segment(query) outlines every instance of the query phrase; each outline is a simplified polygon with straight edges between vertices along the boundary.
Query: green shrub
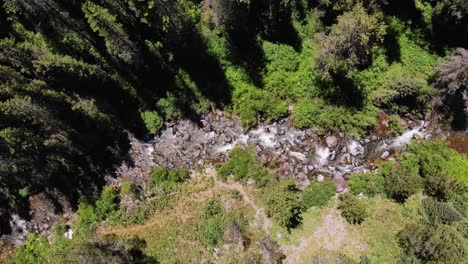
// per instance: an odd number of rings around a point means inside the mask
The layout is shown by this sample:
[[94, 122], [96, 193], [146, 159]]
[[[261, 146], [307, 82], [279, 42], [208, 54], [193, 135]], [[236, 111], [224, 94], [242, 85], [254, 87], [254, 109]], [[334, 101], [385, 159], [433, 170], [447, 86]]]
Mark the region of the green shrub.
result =
[[401, 123], [400, 118], [399, 116], [395, 115], [390, 115], [388, 119], [388, 133], [393, 136], [397, 136], [401, 134], [405, 131], [405, 129]]
[[132, 181], [128, 180], [123, 180], [120, 187], [120, 192], [119, 194], [120, 198], [121, 198], [128, 195], [133, 196], [131, 195], [135, 194], [136, 190], [135, 184]]
[[252, 145], [245, 148], [238, 146], [229, 152], [229, 160], [227, 163], [223, 164], [217, 168], [218, 174], [222, 180], [226, 180], [232, 174], [237, 181], [246, 181], [250, 178], [255, 179], [257, 186], [264, 186], [268, 180], [269, 173], [267, 169], [257, 162], [256, 153]]
[[282, 71], [276, 71], [264, 77], [264, 89], [274, 95], [281, 99], [285, 99], [289, 98], [293, 96], [293, 88], [294, 86], [291, 79], [292, 74]]
[[322, 109], [321, 104], [310, 100], [302, 100], [295, 106], [292, 118], [295, 126], [299, 128], [317, 128], [321, 125], [319, 120]]
[[362, 135], [375, 125], [378, 112], [376, 108], [370, 105], [366, 105], [363, 109], [359, 110], [342, 106], [324, 105], [321, 101], [302, 100], [295, 106], [292, 118], [295, 126], [299, 128], [315, 128], [322, 132], [336, 130], [344, 131], [357, 136]]
[[420, 174], [423, 177], [434, 175], [445, 174], [455, 177], [457, 179], [461, 179], [468, 178], [468, 159], [461, 156], [453, 150], [449, 148], [445, 142], [437, 140], [414, 142], [408, 146], [404, 155], [400, 158], [403, 162], [408, 159], [414, 159], [419, 168]]
[[96, 201], [95, 211], [96, 215], [99, 220], [103, 220], [108, 217], [111, 213], [115, 212], [118, 208], [118, 199], [116, 194], [114, 190], [110, 187], [107, 186], [103, 188], [100, 198]]
[[153, 188], [164, 183], [179, 183], [189, 178], [189, 174], [187, 170], [185, 169], [175, 169], [169, 170], [165, 168], [155, 168], [151, 171], [149, 179], [149, 184], [150, 188]]
[[466, 256], [466, 247], [462, 237], [452, 227], [445, 225], [441, 225], [437, 228], [415, 224], [410, 224], [405, 227], [397, 236], [400, 245], [403, 249], [405, 251], [415, 255], [420, 260], [426, 263], [463, 263]]
[[163, 126], [164, 125], [163, 120], [157, 112], [153, 111], [145, 111], [141, 113], [141, 116], [147, 128], [150, 133], [154, 134], [160, 130]]
[[450, 224], [454, 222], [460, 221], [464, 219], [463, 217], [451, 204], [443, 202], [439, 202], [433, 199], [428, 198], [423, 201], [423, 206], [428, 217], [430, 223], [435, 225], [440, 223], [445, 224]]
[[352, 224], [361, 224], [365, 219], [368, 215], [364, 204], [358, 199], [354, 196], [350, 194], [345, 194], [341, 195], [340, 194], [338, 208], [341, 212], [341, 214], [346, 220], [348, 222]]
[[225, 215], [224, 209], [219, 201], [209, 201], [203, 210], [203, 218], [202, 222], [198, 226], [198, 232], [202, 241], [207, 245], [214, 246], [218, 244], [222, 239], [225, 230], [227, 225], [227, 218]]
[[400, 167], [399, 167], [393, 162], [385, 162], [380, 168], [381, 173], [384, 178], [384, 190], [388, 197], [395, 199], [397, 201], [401, 202], [405, 201], [408, 197], [416, 193], [421, 189], [423, 180], [419, 175], [406, 171]]
[[281, 71], [291, 72], [297, 70], [299, 65], [298, 54], [291, 46], [282, 44], [275, 44], [267, 41], [263, 41], [263, 49], [267, 63], [266, 67], [268, 72]]
[[268, 91], [259, 89], [246, 83], [235, 89], [233, 95], [233, 108], [235, 113], [239, 115], [241, 119], [241, 123], [244, 128], [249, 128], [256, 125], [260, 121], [270, 122], [278, 119], [287, 114], [288, 106], [286, 102], [273, 95]]
[[263, 191], [263, 200], [266, 206], [266, 214], [270, 217], [280, 226], [289, 229], [298, 225], [301, 220], [302, 203], [299, 191], [296, 187], [293, 179], [287, 178], [288, 179], [283, 179], [278, 182], [271, 182]]
[[426, 80], [408, 74], [399, 75], [390, 77], [389, 81], [385, 88], [386, 92], [376, 100], [381, 107], [388, 109], [393, 112], [402, 114], [409, 113], [422, 117], [429, 106], [433, 96], [436, 94], [436, 90], [428, 85]]
[[445, 201], [451, 200], [457, 196], [467, 192], [466, 191], [466, 187], [454, 178], [450, 176], [444, 175], [433, 175], [431, 176], [426, 176], [424, 185], [425, 189], [425, 193], [440, 200]]
[[14, 260], [6, 263], [10, 263], [27, 264], [32, 263], [47, 263], [47, 257], [49, 253], [49, 244], [45, 236], [38, 236], [33, 233], [29, 234], [26, 242], [15, 250]]
[[334, 185], [331, 181], [317, 182], [319, 181], [313, 181], [308, 187], [303, 190], [303, 203], [305, 208], [309, 208], [313, 206], [323, 207], [327, 204], [331, 197], [335, 196], [335, 191], [336, 187]]
[[363, 173], [361, 174], [356, 174], [352, 175], [351, 179], [347, 181], [349, 187], [352, 194], [359, 195], [357, 194], [363, 193], [369, 196], [374, 196], [378, 194], [384, 193], [384, 179], [382, 175], [377, 173], [378, 174], [370, 173]]

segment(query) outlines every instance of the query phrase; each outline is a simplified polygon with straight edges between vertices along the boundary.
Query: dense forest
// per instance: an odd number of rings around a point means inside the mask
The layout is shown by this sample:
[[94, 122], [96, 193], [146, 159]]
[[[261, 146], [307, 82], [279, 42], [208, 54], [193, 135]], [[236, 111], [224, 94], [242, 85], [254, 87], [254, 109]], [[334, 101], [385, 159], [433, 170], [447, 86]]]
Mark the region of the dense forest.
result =
[[[44, 236], [34, 235], [9, 258], [17, 263], [184, 263], [191, 258], [198, 260], [203, 251], [209, 252], [222, 241], [236, 244], [239, 236], [243, 238], [241, 260], [227, 254], [217, 263], [257, 263], [265, 260], [261, 252], [270, 252], [267, 262], [282, 262], [281, 241], [253, 232], [246, 223], [252, 212], [230, 212], [216, 199], [201, 204], [197, 217], [206, 221], [192, 223], [201, 235], [195, 238], [175, 232], [168, 235], [187, 240], [202, 240], [200, 255], [181, 255], [164, 252], [164, 248], [175, 247], [174, 241], [153, 241], [116, 235], [97, 238], [96, 229], [102, 221], [117, 225], [143, 224], [155, 212], [175, 206], [173, 192], [189, 196], [196, 190], [213, 187], [207, 178], [203, 188], [189, 180], [187, 168], [154, 168], [144, 188], [125, 181], [116, 190], [106, 186], [122, 162], [129, 162], [130, 134], [143, 143], [150, 140], [169, 124], [185, 119], [198, 123], [205, 114], [216, 110], [239, 118], [244, 131], [287, 118], [295, 129], [314, 129], [320, 135], [343, 132], [359, 140], [374, 133], [382, 115], [389, 115], [389, 135], [398, 136], [405, 131], [404, 120], [421, 120], [436, 114], [443, 129], [466, 136], [467, 124], [468, 54], [468, 3], [462, 0], [217, 0], [0, 0], [0, 234], [11, 234], [10, 215], [30, 219], [31, 197], [40, 194], [55, 202], [57, 215], [65, 202], [77, 212], [75, 224], [81, 235], [70, 242], [61, 235], [53, 244]], [[395, 154], [393, 161], [383, 162], [376, 173], [355, 174], [349, 181], [350, 194], [342, 194], [335, 202], [344, 219], [353, 227], [373, 217], [368, 208], [388, 207], [410, 221], [396, 221], [407, 225], [392, 236], [400, 263], [462, 263], [467, 254], [466, 206], [468, 163], [466, 153], [453, 151], [441, 139], [413, 143]], [[256, 180], [255, 196], [264, 203], [266, 216], [280, 229], [292, 236], [294, 229], [307, 219], [307, 208], [325, 210], [335, 190], [330, 181], [312, 183], [300, 191], [290, 178], [281, 176], [256, 159], [255, 148], [233, 148], [228, 163], [216, 166], [220, 184], [233, 177], [244, 186], [250, 178]], [[389, 263], [377, 257], [334, 252], [314, 256], [316, 263], [351, 263], [360, 257], [361, 263]], [[138, 200], [142, 207], [131, 214], [118, 207], [127, 199]], [[63, 234], [69, 224], [60, 223], [51, 233]], [[371, 198], [365, 203], [355, 196], [363, 193]], [[418, 193], [427, 196], [421, 201], [414, 201]], [[231, 203], [241, 204], [234, 194]], [[232, 232], [231, 240], [221, 236]], [[168, 233], [155, 233], [162, 238]]]

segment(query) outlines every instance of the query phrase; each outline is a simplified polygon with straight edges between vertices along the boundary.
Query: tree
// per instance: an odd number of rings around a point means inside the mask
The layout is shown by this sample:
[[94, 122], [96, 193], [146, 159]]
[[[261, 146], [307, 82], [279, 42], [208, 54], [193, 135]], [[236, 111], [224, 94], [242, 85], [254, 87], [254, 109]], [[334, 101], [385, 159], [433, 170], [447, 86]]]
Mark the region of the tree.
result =
[[435, 72], [435, 85], [441, 89], [444, 93], [453, 94], [460, 90], [467, 89], [468, 87], [468, 50], [461, 48], [456, 48], [452, 53], [452, 54], [443, 61], [436, 67]]
[[436, 263], [461, 263], [464, 261], [466, 254], [466, 247], [463, 240], [457, 232], [451, 227], [446, 225], [442, 225], [436, 228], [425, 226], [418, 224], [410, 224], [405, 227], [397, 236], [401, 247], [407, 252], [413, 253], [417, 258], [425, 262]]
[[129, 64], [135, 64], [139, 59], [137, 46], [130, 39], [130, 37], [124, 28], [122, 24], [117, 21], [117, 16], [113, 14], [107, 9], [90, 1], [88, 1], [83, 4], [82, 9], [89, 24], [92, 30], [98, 33], [104, 40], [109, 54], [114, 56]]
[[451, 204], [443, 202], [439, 202], [433, 199], [429, 198], [423, 201], [423, 206], [430, 223], [430, 224], [434, 225], [441, 224], [451, 224], [451, 223], [463, 220], [464, 218]]
[[358, 174], [352, 175], [351, 179], [347, 182], [350, 189], [353, 194], [357, 195], [363, 193], [369, 196], [374, 196], [383, 193], [384, 185], [384, 179], [381, 174], [367, 173]]
[[303, 190], [303, 203], [305, 208], [309, 208], [313, 206], [323, 207], [327, 204], [331, 197], [335, 196], [335, 191], [336, 187], [334, 185], [331, 181], [327, 181], [323, 182], [314, 181]]
[[338, 208], [341, 212], [341, 214], [346, 220], [348, 222], [352, 224], [361, 224], [365, 219], [368, 215], [364, 204], [358, 199], [354, 196], [350, 194], [344, 194], [339, 197], [339, 201]]
[[294, 227], [300, 223], [301, 219], [300, 215], [302, 211], [302, 204], [299, 191], [296, 187], [293, 179], [287, 178], [288, 179], [283, 179], [278, 182], [271, 182], [269, 186], [266, 187], [263, 192], [263, 199], [266, 206], [266, 214], [270, 217], [280, 226], [289, 229]]
[[321, 73], [323, 77], [327, 79], [335, 75], [344, 75], [350, 77], [355, 69], [361, 69], [367, 66], [371, 63], [372, 53], [373, 46], [382, 42], [386, 29], [385, 25], [381, 24], [381, 16], [377, 14], [369, 15], [361, 4], [357, 4], [352, 10], [338, 17], [337, 23], [332, 26], [328, 35], [322, 35], [319, 39], [319, 50], [316, 57], [317, 68]]
[[440, 107], [442, 111], [452, 119], [452, 126], [458, 130], [465, 130], [467, 126], [466, 113], [466, 106], [467, 102], [466, 97], [468, 86], [468, 50], [462, 48], [458, 48], [452, 52], [452, 54], [437, 66], [435, 72], [435, 86], [440, 89], [443, 103]]
[[466, 191], [466, 187], [461, 183], [453, 177], [443, 174], [437, 174], [425, 177], [424, 188], [425, 186], [425, 192], [429, 195], [443, 201], [447, 201], [452, 199], [458, 195], [462, 194]]
[[421, 189], [423, 180], [418, 174], [412, 173], [402, 169], [402, 168], [391, 162], [388, 162], [381, 166], [381, 173], [384, 178], [384, 189], [387, 196], [392, 198], [399, 202], [403, 202], [409, 197], [417, 192]]

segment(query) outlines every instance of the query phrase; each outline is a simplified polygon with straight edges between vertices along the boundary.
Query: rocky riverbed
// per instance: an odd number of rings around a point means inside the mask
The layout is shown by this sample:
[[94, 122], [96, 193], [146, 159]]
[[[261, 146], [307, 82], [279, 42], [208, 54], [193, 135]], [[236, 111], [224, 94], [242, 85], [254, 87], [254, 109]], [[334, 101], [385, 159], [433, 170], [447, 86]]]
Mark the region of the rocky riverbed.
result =
[[[321, 181], [328, 176], [333, 179], [338, 193], [346, 190], [346, 181], [352, 173], [372, 171], [376, 169], [373, 161], [392, 159], [393, 154], [400, 148], [410, 143], [411, 139], [424, 140], [435, 136], [442, 137], [447, 137], [437, 125], [431, 123], [430, 119], [417, 121], [403, 120], [406, 132], [395, 138], [373, 134], [360, 139], [343, 133], [335, 133], [321, 136], [315, 129], [295, 129], [289, 119], [283, 119], [274, 123], [260, 126], [244, 132], [237, 118], [228, 116], [219, 110], [203, 116], [198, 123], [188, 120], [182, 120], [167, 124], [166, 128], [151, 140], [145, 143], [132, 141], [132, 151], [135, 162], [134, 166], [123, 165], [118, 173], [122, 176], [130, 178], [141, 184], [146, 182], [148, 174], [152, 167], [184, 168], [193, 169], [199, 166], [227, 161], [229, 151], [238, 145], [254, 145], [260, 159], [269, 167], [281, 174], [293, 177], [301, 189], [307, 186], [314, 177]], [[379, 125], [388, 126], [384, 117]]]
[[[414, 139], [421, 140], [437, 137], [446, 138], [448, 133], [441, 130], [433, 117], [418, 121], [403, 119], [406, 132], [397, 137], [386, 137], [385, 133], [377, 132], [360, 139], [340, 132], [323, 135], [312, 129], [295, 129], [290, 119], [285, 119], [246, 131], [240, 125], [240, 120], [236, 117], [228, 116], [219, 110], [205, 115], [198, 122], [183, 120], [166, 124], [166, 128], [148, 141], [139, 141], [130, 134], [129, 136], [131, 147], [129, 154], [129, 162], [123, 163], [116, 171], [117, 177], [106, 177], [108, 184], [117, 187], [122, 179], [129, 179], [144, 188], [150, 171], [154, 167], [180, 168], [195, 169], [200, 166], [227, 161], [229, 151], [239, 145], [253, 145], [257, 152], [259, 159], [267, 166], [281, 174], [294, 178], [299, 188], [305, 188], [314, 178], [320, 181], [326, 178], [332, 179], [338, 193], [347, 189], [346, 181], [352, 173], [373, 171], [377, 168], [374, 163], [393, 158], [394, 153]], [[27, 221], [14, 214], [9, 221], [13, 233], [2, 238], [8, 240], [10, 245], [20, 245], [26, 238], [27, 232], [46, 234], [61, 216], [70, 219], [74, 216], [69, 208], [64, 215], [57, 215], [47, 198], [35, 197], [30, 198], [41, 206], [33, 206], [31, 212], [31, 220]], [[389, 126], [385, 118], [380, 118], [378, 126], [384, 129]]]

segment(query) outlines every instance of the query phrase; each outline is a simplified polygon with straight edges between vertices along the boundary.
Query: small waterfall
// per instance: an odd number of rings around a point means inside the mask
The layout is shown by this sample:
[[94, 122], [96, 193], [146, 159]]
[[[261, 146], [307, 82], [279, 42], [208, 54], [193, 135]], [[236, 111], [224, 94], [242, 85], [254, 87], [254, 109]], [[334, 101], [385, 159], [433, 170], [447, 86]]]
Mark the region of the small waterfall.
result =
[[261, 127], [261, 128], [254, 130], [253, 130], [248, 134], [251, 134], [253, 138], [257, 138], [259, 142], [261, 142], [264, 147], [271, 148], [271, 149], [275, 147], [276, 141], [276, 129], [274, 128], [267, 127], [269, 128], [267, 128], [269, 132], [266, 132], [266, 128], [265, 127]]
[[360, 154], [364, 153], [364, 149], [360, 143], [356, 140], [353, 140], [348, 144], [347, 149], [348, 147], [348, 151], [352, 156], [356, 156]]
[[317, 163], [318, 166], [321, 167], [327, 164], [328, 162], [328, 158], [330, 155], [330, 149], [327, 147], [323, 147], [319, 145], [316, 146], [315, 155]]
[[424, 135], [421, 131], [421, 130], [423, 127], [424, 123], [419, 126], [414, 128], [414, 129], [407, 131], [393, 140], [392, 145], [391, 143], [390, 147], [394, 148], [403, 146], [408, 145], [411, 141], [415, 134], [417, 134], [421, 135], [422, 138]]

